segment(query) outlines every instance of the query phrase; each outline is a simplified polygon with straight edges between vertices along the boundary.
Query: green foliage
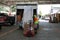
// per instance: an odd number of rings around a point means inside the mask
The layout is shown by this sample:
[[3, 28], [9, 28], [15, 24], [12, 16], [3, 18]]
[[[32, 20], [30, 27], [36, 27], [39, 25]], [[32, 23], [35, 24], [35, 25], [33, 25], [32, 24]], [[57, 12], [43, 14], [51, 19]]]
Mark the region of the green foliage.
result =
[[16, 6], [14, 5], [12, 6], [11, 7], [11, 11], [14, 12], [16, 11]]
[[4, 11], [3, 7], [1, 5], [0, 7], [0, 11]]
[[2, 6], [0, 6], [0, 11], [4, 11], [8, 12], [9, 11]]

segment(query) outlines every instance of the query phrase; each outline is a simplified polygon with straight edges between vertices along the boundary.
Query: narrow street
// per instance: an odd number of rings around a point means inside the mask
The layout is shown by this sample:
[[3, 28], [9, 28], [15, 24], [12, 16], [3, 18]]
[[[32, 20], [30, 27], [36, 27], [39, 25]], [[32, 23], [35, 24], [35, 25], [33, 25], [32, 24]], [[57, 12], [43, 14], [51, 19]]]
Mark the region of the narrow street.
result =
[[[0, 0], [0, 40], [60, 40], [60, 0]], [[29, 37], [27, 37], [25, 36], [29, 36]], [[32, 37], [30, 37], [30, 36], [34, 36]]]
[[17, 29], [9, 33], [4, 36], [0, 37], [0, 40], [60, 40], [60, 23], [53, 23], [43, 22], [43, 21], [39, 23], [40, 25], [38, 32], [34, 37], [24, 37], [23, 32], [24, 31], [20, 30]]

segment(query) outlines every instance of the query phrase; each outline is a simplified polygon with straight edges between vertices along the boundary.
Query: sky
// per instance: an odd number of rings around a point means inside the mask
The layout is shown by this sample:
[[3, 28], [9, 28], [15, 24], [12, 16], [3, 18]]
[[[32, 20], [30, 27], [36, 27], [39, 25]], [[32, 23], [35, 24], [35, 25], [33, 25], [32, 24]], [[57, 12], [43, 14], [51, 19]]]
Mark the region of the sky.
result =
[[55, 8], [53, 9], [53, 13], [56, 13], [58, 10], [60, 10], [60, 9], [59, 8], [60, 8], [60, 5], [60, 4], [40, 4], [42, 5], [38, 5], [38, 15], [41, 10], [42, 15], [48, 14], [51, 13], [51, 8], [54, 7], [58, 7], [56, 10]]
[[42, 15], [44, 15], [50, 13], [51, 7], [51, 5], [38, 5], [38, 15], [41, 10]]

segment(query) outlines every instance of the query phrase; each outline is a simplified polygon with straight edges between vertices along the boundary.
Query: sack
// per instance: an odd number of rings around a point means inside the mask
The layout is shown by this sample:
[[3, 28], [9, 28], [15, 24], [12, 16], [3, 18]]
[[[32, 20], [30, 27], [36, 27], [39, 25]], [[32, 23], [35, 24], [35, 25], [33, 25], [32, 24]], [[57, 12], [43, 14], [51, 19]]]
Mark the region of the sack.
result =
[[24, 35], [28, 37], [30, 37], [34, 36], [34, 30], [31, 26], [31, 28], [27, 28], [29, 29], [25, 30]]
[[24, 30], [24, 36], [31, 37], [33, 37], [35, 34], [32, 22], [30, 21], [29, 20], [29, 24], [25, 24], [24, 27], [25, 25]]
[[24, 36], [29, 37], [33, 37], [35, 35], [33, 30], [29, 30], [24, 32]]

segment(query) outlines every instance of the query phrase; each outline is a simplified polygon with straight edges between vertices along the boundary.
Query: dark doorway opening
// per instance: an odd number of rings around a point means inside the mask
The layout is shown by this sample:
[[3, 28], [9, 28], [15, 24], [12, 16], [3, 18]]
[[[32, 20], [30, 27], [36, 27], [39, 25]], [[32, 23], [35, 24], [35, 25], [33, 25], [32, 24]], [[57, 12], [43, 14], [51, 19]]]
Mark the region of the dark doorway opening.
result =
[[24, 9], [17, 9], [17, 21], [22, 21], [23, 13], [24, 13]]
[[37, 9], [33, 9], [33, 15], [37, 15]]

